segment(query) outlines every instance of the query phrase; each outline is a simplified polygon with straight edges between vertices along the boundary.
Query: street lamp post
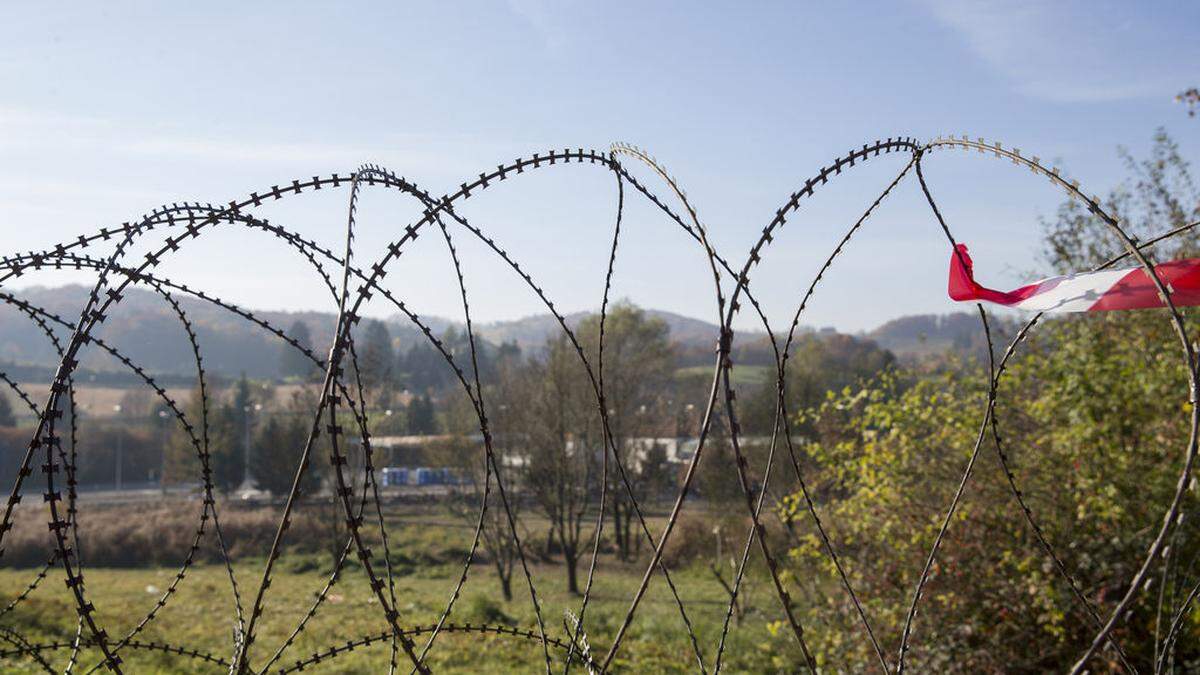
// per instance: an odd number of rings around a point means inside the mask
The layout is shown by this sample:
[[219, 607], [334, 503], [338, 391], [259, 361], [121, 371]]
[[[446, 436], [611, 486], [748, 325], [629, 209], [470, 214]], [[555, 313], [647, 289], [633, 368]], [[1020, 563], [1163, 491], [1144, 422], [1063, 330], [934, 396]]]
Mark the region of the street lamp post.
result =
[[169, 423], [167, 422], [168, 414], [167, 410], [158, 410], [158, 416], [161, 420], [160, 425], [162, 431], [160, 443], [160, 458], [159, 475], [160, 491], [165, 495], [166, 490], [165, 477], [165, 453], [168, 440], [168, 435]]
[[244, 475], [242, 489], [249, 490], [253, 488], [253, 479], [251, 471], [251, 436], [250, 431], [251, 415], [251, 411], [256, 413], [262, 411], [262, 405], [257, 403], [252, 406], [249, 405], [243, 406], [244, 418]]
[[122, 491], [122, 469], [123, 457], [122, 438], [123, 430], [119, 422], [119, 416], [122, 410], [122, 406], [116, 403], [113, 407], [114, 414], [118, 417], [118, 422], [116, 432], [115, 474], [114, 479], [115, 491]]

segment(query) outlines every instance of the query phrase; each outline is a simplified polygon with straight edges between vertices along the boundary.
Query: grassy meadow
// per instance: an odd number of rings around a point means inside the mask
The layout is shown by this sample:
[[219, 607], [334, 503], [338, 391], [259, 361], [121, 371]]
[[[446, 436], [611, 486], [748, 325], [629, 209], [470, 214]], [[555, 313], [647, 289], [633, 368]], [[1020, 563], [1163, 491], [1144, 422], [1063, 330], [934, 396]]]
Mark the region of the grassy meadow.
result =
[[[443, 512], [388, 515], [397, 604], [404, 626], [428, 626], [438, 619], [462, 570], [472, 531], [463, 521]], [[193, 566], [159, 615], [136, 636], [141, 643], [166, 643], [228, 660], [236, 624], [234, 600], [225, 566], [208, 560]], [[360, 566], [350, 563], [304, 631], [269, 669], [276, 673], [321, 652], [386, 630], [386, 623]], [[694, 672], [698, 666], [679, 612], [660, 574], [652, 582], [614, 664], [617, 672], [661, 673]], [[281, 559], [268, 592], [252, 661], [261, 670], [303, 617], [329, 578], [333, 556], [304, 542]], [[178, 572], [178, 565], [85, 568], [87, 594], [110, 637], [123, 638], [153, 607]], [[545, 669], [540, 639], [473, 632], [440, 634], [427, 659], [434, 672], [479, 673], [534, 672]], [[792, 648], [784, 635], [773, 636], [767, 626], [779, 610], [772, 592], [757, 569], [745, 583], [747, 613], [732, 631], [724, 665], [732, 672], [781, 670]], [[513, 601], [504, 602], [494, 569], [484, 553], [475, 563], [450, 620], [457, 624], [503, 625], [538, 632], [528, 586], [518, 567], [513, 579]], [[28, 598], [0, 616], [0, 624], [32, 643], [69, 643], [76, 630], [74, 604], [57, 566]], [[604, 656], [646, 567], [644, 562], [618, 562], [609, 552], [601, 556], [584, 628], [596, 658]], [[673, 573], [708, 664], [712, 661], [728, 597], [704, 559], [685, 560], [677, 553]], [[566, 611], [578, 612], [580, 598], [566, 592], [565, 573], [559, 561], [533, 556], [531, 568], [549, 637], [563, 637]], [[127, 648], [120, 652], [127, 672], [222, 673], [228, 666], [159, 650]], [[380, 639], [304, 668], [304, 672], [373, 673], [386, 671], [391, 656], [390, 641]], [[244, 555], [234, 565], [243, 606], [249, 604], [261, 578], [264, 555]], [[39, 567], [0, 568], [0, 607], [6, 605], [36, 577]], [[29, 656], [9, 656], [0, 660], [4, 672], [44, 672], [44, 666]], [[62, 671], [70, 656], [70, 647], [42, 652], [51, 668]], [[97, 661], [98, 650], [84, 648], [78, 656], [78, 672], [87, 672]], [[544, 538], [545, 525], [526, 518], [529, 539]], [[551, 645], [551, 656], [558, 665], [563, 652]], [[419, 648], [429, 634], [414, 637]]]

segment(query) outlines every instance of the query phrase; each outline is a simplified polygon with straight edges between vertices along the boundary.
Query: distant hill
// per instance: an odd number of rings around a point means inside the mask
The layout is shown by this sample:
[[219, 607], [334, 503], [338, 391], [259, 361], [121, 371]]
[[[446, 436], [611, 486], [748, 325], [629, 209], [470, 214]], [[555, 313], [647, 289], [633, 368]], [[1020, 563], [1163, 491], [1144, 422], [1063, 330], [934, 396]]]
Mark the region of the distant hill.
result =
[[[134, 359], [149, 372], [182, 375], [194, 374], [193, 355], [178, 317], [161, 296], [149, 290], [129, 288], [113, 314], [101, 325], [98, 336]], [[243, 372], [254, 378], [270, 378], [279, 375], [282, 342], [263, 328], [207, 301], [180, 294], [176, 297], [197, 335], [207, 371], [233, 377]], [[59, 358], [45, 334], [24, 313], [6, 303], [0, 306], [0, 364], [54, 366]], [[73, 325], [91, 290], [79, 284], [49, 288], [33, 287], [14, 293], [16, 297], [48, 310]], [[286, 332], [297, 320], [308, 326], [317, 354], [328, 350], [335, 327], [335, 315], [327, 312], [287, 312], [253, 309], [253, 315]], [[86, 348], [80, 367], [92, 371], [120, 371], [120, 363], [97, 348]], [[390, 334], [403, 347], [426, 338], [409, 322], [387, 321]], [[421, 317], [439, 334], [456, 323], [436, 317]], [[69, 338], [70, 329], [58, 327], [54, 331], [62, 342]]]
[[[132, 356], [150, 372], [183, 376], [192, 375], [192, 355], [179, 321], [161, 297], [146, 289], [129, 289], [113, 316], [104, 322], [98, 336]], [[243, 372], [254, 378], [275, 378], [279, 373], [281, 341], [259, 327], [208, 302], [180, 295], [177, 299], [197, 332], [207, 370], [231, 377]], [[926, 315], [899, 318], [863, 335], [900, 356], [921, 356], [949, 350], [982, 354], [983, 337], [976, 316], [963, 313], [940, 316]], [[0, 361], [7, 370], [54, 367], [59, 358], [42, 331], [16, 308], [0, 304]], [[648, 315], [665, 321], [680, 354], [681, 366], [710, 364], [718, 330], [713, 323], [661, 310], [646, 309]], [[559, 325], [548, 313], [512, 320], [478, 325], [476, 334], [491, 346], [514, 341], [527, 353], [537, 353]], [[50, 288], [33, 286], [14, 295], [49, 310], [73, 325], [90, 289], [78, 284]], [[335, 315], [325, 312], [289, 312], [254, 310], [255, 315], [286, 331], [298, 320], [309, 327], [318, 353], [327, 350], [335, 325]], [[764, 333], [739, 332], [735, 361], [747, 366], [771, 363]], [[384, 320], [399, 350], [404, 350], [425, 339], [403, 316]], [[80, 365], [87, 371], [120, 371], [119, 363], [95, 347], [88, 348]], [[460, 323], [435, 316], [421, 317], [436, 333], [463, 329]], [[575, 328], [587, 314], [579, 311], [566, 317], [568, 324]], [[69, 337], [69, 329], [59, 327], [53, 330], [62, 342]]]
[[[514, 342], [527, 352], [536, 352], [543, 347], [547, 339], [555, 335], [561, 329], [556, 319], [551, 314], [539, 314], [515, 320], [495, 322], [481, 325], [477, 333], [495, 344]], [[644, 309], [646, 316], [664, 321], [669, 329], [672, 341], [682, 345], [693, 346], [713, 347], [719, 335], [717, 324], [667, 311], [652, 309]], [[573, 330], [588, 316], [590, 312], [576, 312], [564, 316], [567, 323]], [[754, 339], [765, 337], [761, 332], [739, 333], [739, 339]]]
[[[920, 358], [947, 352], [978, 355], [986, 354], [987, 341], [979, 318], [976, 314], [962, 312], [942, 315], [912, 315], [891, 320], [863, 335], [900, 357]], [[1003, 346], [1008, 338], [1015, 334], [1016, 326], [1012, 320], [1005, 317], [996, 317], [990, 324], [994, 341], [999, 346]]]

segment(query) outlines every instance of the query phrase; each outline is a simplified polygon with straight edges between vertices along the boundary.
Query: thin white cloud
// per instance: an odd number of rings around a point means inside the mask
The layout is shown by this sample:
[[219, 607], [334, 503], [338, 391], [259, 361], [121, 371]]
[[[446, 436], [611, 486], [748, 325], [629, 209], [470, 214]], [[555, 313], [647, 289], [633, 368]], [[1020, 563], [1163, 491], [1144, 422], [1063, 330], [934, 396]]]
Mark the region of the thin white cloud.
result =
[[1168, 99], [1195, 77], [1191, 66], [1199, 55], [1185, 35], [1177, 35], [1178, 26], [1135, 3], [1112, 5], [1096, 2], [1089, 3], [980, 0], [918, 0], [941, 23], [960, 35], [966, 47], [1023, 95], [1050, 101], [1066, 103], [1112, 101], [1151, 97]]
[[558, 21], [554, 12], [562, 9], [562, 3], [550, 2], [546, 0], [508, 0], [507, 5], [513, 13], [527, 22], [541, 39], [544, 47], [549, 50], [556, 51], [562, 49], [567, 44], [566, 27]]
[[263, 141], [248, 142], [184, 137], [159, 136], [137, 139], [124, 146], [126, 152], [137, 154], [178, 157], [225, 162], [263, 162], [296, 164], [301, 163], [322, 167], [342, 166], [349, 162], [358, 162], [374, 158], [375, 153], [364, 147], [318, 143], [291, 143]]
[[480, 147], [495, 147], [501, 158], [511, 153], [505, 145], [463, 134], [431, 136], [420, 134], [390, 133], [368, 142], [332, 143], [321, 141], [299, 141], [257, 136], [248, 138], [245, 133], [220, 138], [192, 134], [171, 127], [139, 124], [136, 128], [96, 117], [0, 106], [0, 150], [10, 156], [129, 157], [189, 162], [255, 164], [300, 167], [308, 171], [348, 171], [365, 162], [388, 164], [388, 160], [404, 164], [388, 167], [403, 173], [467, 176], [478, 170], [477, 153]]

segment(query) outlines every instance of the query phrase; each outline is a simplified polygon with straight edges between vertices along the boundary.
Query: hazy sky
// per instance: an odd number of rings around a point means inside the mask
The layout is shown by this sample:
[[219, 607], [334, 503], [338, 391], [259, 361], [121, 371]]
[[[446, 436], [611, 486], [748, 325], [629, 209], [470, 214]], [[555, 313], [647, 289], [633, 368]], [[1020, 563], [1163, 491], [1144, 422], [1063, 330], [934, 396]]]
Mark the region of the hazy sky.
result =
[[[721, 253], [738, 262], [788, 195], [831, 159], [877, 138], [970, 133], [1054, 160], [1092, 192], [1104, 192], [1123, 176], [1117, 146], [1144, 154], [1157, 127], [1165, 127], [1193, 158], [1200, 149], [1200, 119], [1189, 119], [1173, 94], [1200, 83], [1200, 5], [1188, 3], [1015, 2], [759, 3], [586, 3], [513, 0], [507, 3], [105, 3], [88, 6], [9, 3], [0, 11], [0, 231], [3, 253], [39, 248], [130, 219], [163, 203], [185, 200], [222, 202], [299, 178], [380, 162], [440, 195], [499, 163], [553, 147], [596, 147], [621, 139], [649, 148], [683, 182]], [[574, 311], [598, 306], [615, 208], [615, 181], [601, 169], [576, 167], [507, 183], [471, 199], [460, 209], [537, 276], [559, 307]], [[902, 314], [959, 310], [945, 295], [947, 246], [913, 181], [883, 206], [828, 276], [803, 323], [858, 331]], [[1051, 215], [1063, 196], [1045, 181], [995, 159], [959, 153], [931, 156], [926, 175], [959, 239], [971, 245], [981, 279], [1009, 286], [1040, 270], [1038, 217]], [[252, 308], [328, 309], [331, 302], [304, 261], [261, 234], [226, 229], [185, 249], [162, 270], [167, 275]], [[774, 322], [787, 322], [811, 276], [844, 230], [903, 166], [891, 156], [834, 182], [785, 227], [753, 281]], [[615, 292], [644, 305], [711, 319], [712, 284], [699, 249], [643, 203], [629, 201]], [[392, 290], [424, 313], [462, 316], [443, 243], [425, 236], [389, 277]], [[475, 318], [487, 321], [540, 312], [537, 300], [487, 254], [459, 233]], [[346, 190], [292, 198], [262, 213], [336, 249], [344, 233]], [[414, 205], [381, 191], [364, 198], [359, 256], [368, 265], [413, 217]], [[85, 280], [83, 275], [24, 276], [17, 285]]]

